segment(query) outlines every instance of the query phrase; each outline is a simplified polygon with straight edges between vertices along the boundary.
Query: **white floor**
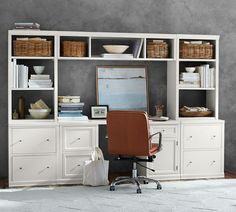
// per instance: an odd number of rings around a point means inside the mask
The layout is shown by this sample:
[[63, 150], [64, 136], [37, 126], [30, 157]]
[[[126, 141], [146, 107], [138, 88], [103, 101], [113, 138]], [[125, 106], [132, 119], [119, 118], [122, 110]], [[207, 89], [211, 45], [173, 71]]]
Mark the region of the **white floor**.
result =
[[142, 185], [142, 194], [136, 194], [136, 187], [132, 185], [122, 185], [117, 187], [116, 191], [112, 192], [108, 190], [109, 186], [97, 187], [74, 186], [52, 187], [38, 187], [30, 188], [4, 189], [0, 190], [0, 212], [16, 211], [17, 212], [29, 212], [34, 211], [39, 212], [62, 212], [72, 211], [99, 212], [104, 212], [108, 211], [115, 212], [140, 212], [138, 211], [147, 212], [174, 212], [205, 211], [236, 212], [236, 179], [222, 179], [218, 180], [204, 180], [186, 181], [162, 182], [163, 190], [156, 190], [154, 184]]

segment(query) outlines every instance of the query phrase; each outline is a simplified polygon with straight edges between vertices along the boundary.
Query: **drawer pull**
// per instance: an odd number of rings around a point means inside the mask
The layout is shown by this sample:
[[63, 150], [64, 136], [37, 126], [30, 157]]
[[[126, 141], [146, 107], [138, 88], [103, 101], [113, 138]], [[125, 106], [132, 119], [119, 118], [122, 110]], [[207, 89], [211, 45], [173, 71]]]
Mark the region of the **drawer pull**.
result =
[[48, 166], [45, 168], [49, 169], [51, 167]]
[[46, 142], [49, 142], [51, 140], [48, 138], [47, 137]]
[[212, 165], [217, 161], [213, 160], [210, 165]]
[[81, 140], [81, 138], [78, 138], [73, 141], [69, 143], [72, 144], [76, 142]]
[[20, 167], [18, 168], [21, 170], [24, 168]]
[[23, 140], [19, 140], [20, 144], [22, 141]]
[[187, 165], [188, 166], [192, 164], [192, 161], [189, 161]]
[[213, 135], [211, 139], [212, 140], [214, 140], [216, 137], [216, 135]]
[[46, 170], [50, 168], [50, 166], [47, 166], [47, 167], [38, 172], [38, 174], [40, 174]]
[[75, 165], [70, 171], [70, 172], [76, 169], [76, 168], [82, 166], [79, 164]]

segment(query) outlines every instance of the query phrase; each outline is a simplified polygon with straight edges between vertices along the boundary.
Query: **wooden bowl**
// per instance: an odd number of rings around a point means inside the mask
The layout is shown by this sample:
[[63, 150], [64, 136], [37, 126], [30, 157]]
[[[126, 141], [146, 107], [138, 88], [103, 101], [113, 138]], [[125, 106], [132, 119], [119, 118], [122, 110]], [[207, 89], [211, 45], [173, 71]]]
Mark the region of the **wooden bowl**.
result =
[[207, 117], [212, 115], [213, 113], [213, 111], [198, 111], [194, 112], [190, 111], [180, 111], [180, 116], [185, 117]]

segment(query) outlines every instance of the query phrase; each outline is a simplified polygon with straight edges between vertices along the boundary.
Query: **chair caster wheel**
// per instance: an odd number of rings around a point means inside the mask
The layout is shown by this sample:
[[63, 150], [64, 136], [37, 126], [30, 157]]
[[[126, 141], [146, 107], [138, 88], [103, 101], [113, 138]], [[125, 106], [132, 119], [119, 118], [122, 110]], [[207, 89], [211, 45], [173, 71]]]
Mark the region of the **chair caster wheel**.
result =
[[157, 186], [158, 191], [159, 190], [163, 189], [162, 188], [162, 187], [159, 183]]
[[139, 187], [137, 190], [137, 193], [142, 193], [141, 189]]
[[115, 191], [115, 186], [110, 186], [110, 191]]
[[149, 182], [146, 180], [143, 181], [144, 184], [148, 184]]

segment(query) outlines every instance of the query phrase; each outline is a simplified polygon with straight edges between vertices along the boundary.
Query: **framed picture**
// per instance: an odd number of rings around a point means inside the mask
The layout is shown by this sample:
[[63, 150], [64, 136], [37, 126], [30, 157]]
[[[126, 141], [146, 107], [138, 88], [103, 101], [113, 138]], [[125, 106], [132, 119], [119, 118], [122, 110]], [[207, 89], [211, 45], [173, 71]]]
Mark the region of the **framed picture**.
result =
[[106, 119], [107, 115], [107, 113], [109, 109], [108, 105], [93, 105], [95, 106], [91, 106], [91, 118], [94, 119]]
[[147, 75], [146, 66], [96, 66], [96, 78], [97, 100], [97, 104], [105, 105], [109, 105], [109, 110], [139, 110], [148, 112], [148, 98], [147, 79]]

